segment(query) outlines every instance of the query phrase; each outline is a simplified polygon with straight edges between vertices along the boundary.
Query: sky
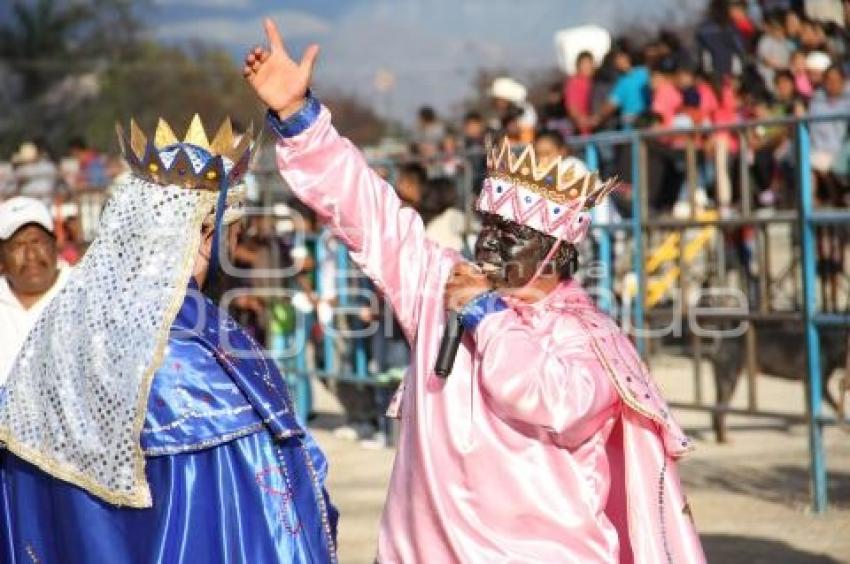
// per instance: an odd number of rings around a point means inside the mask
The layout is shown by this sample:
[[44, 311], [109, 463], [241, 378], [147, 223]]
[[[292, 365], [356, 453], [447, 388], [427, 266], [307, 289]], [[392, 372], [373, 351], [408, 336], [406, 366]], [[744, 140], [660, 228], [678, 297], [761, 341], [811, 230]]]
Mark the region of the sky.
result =
[[[557, 63], [553, 36], [558, 30], [591, 22], [615, 30], [637, 19], [671, 21], [686, 19], [704, 2], [700, 0], [153, 0], [155, 9], [150, 12], [151, 27], [156, 38], [177, 43], [195, 38], [221, 44], [238, 58], [251, 45], [264, 41], [261, 22], [266, 14], [277, 20], [288, 46], [298, 57], [305, 46], [316, 41], [322, 49], [316, 73], [316, 84], [356, 95], [386, 115], [409, 123], [419, 106], [427, 104], [447, 112], [469, 94], [477, 68], [506, 69], [519, 79], [531, 72], [552, 67]], [[376, 73], [391, 72], [395, 83], [390, 93], [378, 93], [375, 84]]]

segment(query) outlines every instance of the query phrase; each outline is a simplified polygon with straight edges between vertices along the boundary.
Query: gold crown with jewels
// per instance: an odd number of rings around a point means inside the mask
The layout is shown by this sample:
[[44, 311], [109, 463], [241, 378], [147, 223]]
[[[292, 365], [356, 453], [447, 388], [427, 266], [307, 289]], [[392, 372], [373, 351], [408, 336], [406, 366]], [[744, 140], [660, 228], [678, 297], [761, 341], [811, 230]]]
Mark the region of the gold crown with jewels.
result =
[[185, 188], [218, 191], [225, 180], [229, 185], [237, 183], [248, 169], [252, 151], [252, 126], [244, 135], [235, 136], [230, 118], [224, 119], [211, 143], [199, 116], [195, 114], [182, 141], [177, 138], [169, 124], [160, 118], [152, 141], [142, 131], [135, 120], [131, 119], [129, 139], [125, 134], [122, 125], [117, 125], [118, 140], [124, 158], [135, 175], [152, 183], [163, 185], [177, 185]]

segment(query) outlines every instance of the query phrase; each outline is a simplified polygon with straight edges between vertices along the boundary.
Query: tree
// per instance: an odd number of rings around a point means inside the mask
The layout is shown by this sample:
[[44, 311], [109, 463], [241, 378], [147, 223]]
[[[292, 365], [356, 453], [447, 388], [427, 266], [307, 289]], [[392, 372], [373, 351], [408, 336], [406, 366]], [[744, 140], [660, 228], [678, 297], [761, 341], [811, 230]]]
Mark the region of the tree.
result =
[[7, 152], [25, 137], [43, 137], [54, 141], [63, 137], [62, 126], [56, 119], [65, 117], [82, 98], [92, 97], [97, 91], [97, 74], [105, 67], [131, 56], [143, 26], [136, 14], [148, 4], [148, 0], [137, 2], [129, 0], [14, 0], [10, 10], [10, 17], [0, 25], [0, 69], [5, 76], [3, 81], [15, 84], [15, 88], [3, 91], [4, 102], [8, 103], [6, 117], [0, 119], [0, 151]]
[[[0, 99], [5, 109], [0, 115], [0, 159], [7, 156], [25, 140], [44, 139], [52, 149], [63, 150], [71, 138], [81, 136], [101, 151], [116, 151], [115, 123], [135, 118], [144, 129], [152, 131], [159, 116], [169, 121], [179, 136], [195, 112], [203, 117], [208, 129], [215, 129], [226, 115], [243, 124], [254, 122], [258, 130], [263, 127], [264, 110], [244, 82], [239, 65], [224, 48], [206, 43], [198, 42], [175, 46], [164, 45], [144, 36], [144, 27], [137, 15], [150, 1], [112, 0], [15, 0], [8, 21], [0, 22]], [[373, 143], [385, 132], [385, 124], [372, 110], [353, 97], [330, 92], [323, 95], [323, 102], [333, 109], [339, 129], [359, 143]]]
[[115, 122], [120, 121], [126, 123], [132, 116], [145, 130], [152, 131], [159, 116], [169, 121], [179, 137], [194, 113], [202, 115], [208, 130], [216, 128], [226, 115], [243, 124], [253, 122], [262, 128], [263, 110], [244, 83], [240, 70], [227, 52], [218, 47], [197, 43], [181, 48], [146, 42], [139, 46], [133, 60], [111, 66], [101, 74], [101, 91], [98, 96], [74, 112], [72, 128], [83, 133], [96, 146], [102, 149], [115, 149]]
[[332, 90], [322, 90], [322, 101], [330, 110], [333, 114], [335, 127], [345, 136], [358, 145], [368, 145], [377, 143], [387, 132], [388, 123], [375, 112], [373, 107], [366, 105], [358, 98], [349, 94], [345, 94]]

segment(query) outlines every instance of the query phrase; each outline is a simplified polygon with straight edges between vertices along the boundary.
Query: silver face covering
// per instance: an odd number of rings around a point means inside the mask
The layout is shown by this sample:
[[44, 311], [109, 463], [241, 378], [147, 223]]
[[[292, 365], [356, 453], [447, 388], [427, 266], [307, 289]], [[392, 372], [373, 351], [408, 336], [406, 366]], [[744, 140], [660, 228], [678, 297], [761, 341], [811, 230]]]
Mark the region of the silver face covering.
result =
[[12, 370], [5, 390], [0, 391], [0, 441], [13, 453], [55, 477], [71, 483], [111, 503], [139, 507], [151, 506], [140, 441], [152, 379], [165, 353], [169, 331], [183, 301], [200, 242], [201, 226], [215, 208], [216, 192], [157, 185], [131, 176], [117, 187], [104, 212], [98, 236], [29, 335]]

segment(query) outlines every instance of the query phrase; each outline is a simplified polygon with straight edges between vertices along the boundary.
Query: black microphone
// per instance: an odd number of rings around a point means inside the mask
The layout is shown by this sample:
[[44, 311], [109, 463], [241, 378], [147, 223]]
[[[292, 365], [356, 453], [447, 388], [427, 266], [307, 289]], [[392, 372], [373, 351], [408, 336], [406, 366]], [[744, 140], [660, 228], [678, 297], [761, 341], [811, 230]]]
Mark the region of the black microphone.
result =
[[435, 367], [435, 371], [438, 376], [446, 379], [452, 370], [462, 338], [464, 329], [460, 321], [460, 315], [455, 310], [446, 310], [446, 325], [440, 345]]

